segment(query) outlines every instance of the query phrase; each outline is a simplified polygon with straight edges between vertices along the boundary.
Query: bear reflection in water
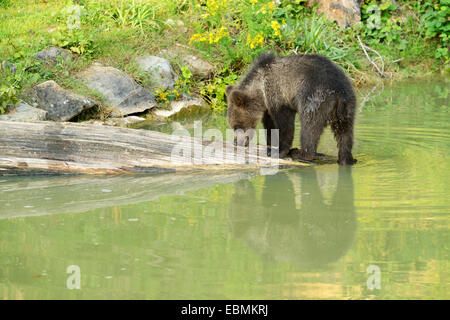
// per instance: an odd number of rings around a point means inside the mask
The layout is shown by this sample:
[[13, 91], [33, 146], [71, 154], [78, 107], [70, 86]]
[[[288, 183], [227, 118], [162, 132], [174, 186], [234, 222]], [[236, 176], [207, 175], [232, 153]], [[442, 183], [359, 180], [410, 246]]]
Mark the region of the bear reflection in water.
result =
[[306, 168], [294, 171], [281, 172], [272, 176], [265, 176], [263, 192], [259, 196], [254, 186], [248, 179], [235, 183], [235, 191], [231, 199], [229, 209], [229, 216], [233, 236], [243, 241], [249, 246], [267, 258], [282, 262], [291, 262], [305, 268], [323, 267], [343, 257], [352, 245], [356, 229], [356, 215], [354, 205], [353, 184], [350, 167], [339, 167], [338, 172], [337, 183], [324, 183], [321, 187], [335, 191], [331, 201], [327, 200], [322, 193], [315, 168]]

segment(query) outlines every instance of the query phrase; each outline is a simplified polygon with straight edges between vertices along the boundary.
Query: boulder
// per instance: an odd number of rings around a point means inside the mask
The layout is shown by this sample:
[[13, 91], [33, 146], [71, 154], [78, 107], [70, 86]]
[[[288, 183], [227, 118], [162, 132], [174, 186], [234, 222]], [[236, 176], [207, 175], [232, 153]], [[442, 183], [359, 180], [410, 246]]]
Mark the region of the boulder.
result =
[[29, 105], [23, 101], [21, 101], [10, 109], [9, 113], [0, 116], [0, 120], [17, 121], [29, 122], [46, 120], [47, 116], [47, 111], [37, 108], [33, 107]]
[[183, 111], [187, 111], [193, 108], [202, 108], [207, 109], [207, 107], [203, 100], [199, 97], [193, 97], [186, 95], [184, 95], [182, 100], [171, 101], [169, 109], [158, 109], [153, 112], [153, 114], [159, 117], [163, 117], [165, 118], [170, 117]]
[[360, 22], [361, 18], [361, 10], [360, 1], [356, 0], [309, 0], [307, 4], [312, 5], [318, 2], [318, 8], [317, 6], [318, 13], [324, 13], [330, 20], [334, 20], [341, 28], [345, 28], [351, 26], [356, 23]]
[[201, 59], [196, 56], [187, 54], [189, 55], [184, 55], [182, 58], [182, 62], [189, 67], [190, 71], [195, 75], [202, 76], [200, 77], [206, 78], [210, 77], [214, 72], [214, 66], [205, 60]]
[[67, 121], [75, 117], [85, 110], [91, 108], [97, 104], [92, 100], [83, 96], [76, 94], [62, 88], [54, 81], [50, 80], [37, 85], [33, 89], [33, 99], [38, 107], [48, 112], [48, 118], [52, 120], [61, 121]]
[[188, 53], [182, 49], [179, 50], [173, 49], [169, 50], [163, 50], [159, 53], [162, 55], [172, 59], [178, 59], [182, 65], [186, 65], [194, 75], [203, 78], [209, 78], [213, 74], [215, 70], [214, 66], [207, 61], [200, 58], [194, 55]]
[[147, 74], [151, 84], [152, 91], [159, 89], [168, 89], [172, 90], [174, 85], [178, 78], [178, 77], [169, 61], [163, 58], [155, 56], [147, 56], [135, 59], [141, 71]]
[[153, 108], [157, 104], [154, 96], [147, 90], [142, 87], [122, 71], [112, 67], [106, 67], [96, 63], [78, 75], [81, 81], [87, 85], [90, 89], [95, 90], [102, 94], [105, 102], [118, 111], [122, 115], [127, 115], [146, 111]]
[[165, 23], [168, 28], [163, 31], [163, 35], [165, 35], [170, 36], [176, 33], [186, 33], [189, 31], [188, 28], [186, 28], [183, 21], [181, 20], [174, 20], [169, 18]]
[[8, 69], [10, 71], [11, 75], [14, 75], [16, 73], [17, 69], [16, 65], [6, 60], [2, 62], [1, 67], [2, 71], [4, 71]]
[[184, 22], [181, 20], [174, 20], [169, 18], [166, 22], [167, 25], [171, 27], [175, 27], [176, 26], [180, 27], [184, 26]]
[[36, 59], [37, 59], [45, 63], [47, 63], [53, 65], [53, 66], [57, 64], [60, 60], [61, 59], [66, 62], [71, 60], [72, 59], [72, 55], [70, 51], [68, 50], [56, 47], [49, 47], [45, 49], [36, 53], [35, 55]]

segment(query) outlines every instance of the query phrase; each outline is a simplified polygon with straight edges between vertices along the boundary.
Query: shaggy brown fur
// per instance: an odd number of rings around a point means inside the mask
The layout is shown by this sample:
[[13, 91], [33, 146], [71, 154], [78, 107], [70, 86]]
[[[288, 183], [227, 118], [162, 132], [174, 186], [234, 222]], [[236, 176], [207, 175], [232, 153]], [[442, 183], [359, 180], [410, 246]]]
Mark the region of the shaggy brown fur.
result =
[[264, 126], [267, 131], [267, 140], [270, 144], [270, 129], [279, 129], [279, 154], [281, 158], [287, 156], [292, 145], [295, 126], [295, 114], [299, 114], [301, 126], [301, 143], [300, 158], [310, 160], [315, 156], [319, 140], [324, 128], [330, 124], [336, 138], [339, 151], [338, 162], [342, 165], [350, 165], [356, 162], [352, 155], [353, 133], [356, 99], [351, 83], [343, 71], [327, 58], [319, 55], [293, 55], [281, 57], [270, 54], [261, 54], [238, 85], [226, 87], [228, 110], [228, 123], [235, 132], [235, 143], [241, 145], [246, 144], [251, 137], [242, 135], [242, 131], [256, 128], [258, 122], [262, 120]]

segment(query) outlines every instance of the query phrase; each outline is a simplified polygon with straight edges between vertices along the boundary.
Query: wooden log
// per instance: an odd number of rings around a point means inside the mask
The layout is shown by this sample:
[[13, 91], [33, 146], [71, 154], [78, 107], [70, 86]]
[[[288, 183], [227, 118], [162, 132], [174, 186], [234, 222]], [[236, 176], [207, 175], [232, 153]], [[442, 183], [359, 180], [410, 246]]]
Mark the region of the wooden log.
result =
[[[148, 130], [142, 130], [77, 123], [43, 121], [39, 122], [22, 122], [0, 121], [0, 174], [21, 173], [31, 174], [36, 173], [83, 173], [94, 174], [159, 172], [237, 169], [256, 169], [273, 166], [290, 167], [306, 166], [310, 164], [300, 162], [281, 159], [277, 161], [264, 155], [266, 147], [256, 146], [257, 152], [248, 152], [247, 148], [236, 147], [231, 144], [219, 141], [211, 142], [189, 137], [181, 137]], [[210, 153], [213, 143], [222, 148], [223, 156]], [[184, 153], [173, 151], [181, 149], [188, 150]], [[246, 157], [237, 157], [241, 153]]]

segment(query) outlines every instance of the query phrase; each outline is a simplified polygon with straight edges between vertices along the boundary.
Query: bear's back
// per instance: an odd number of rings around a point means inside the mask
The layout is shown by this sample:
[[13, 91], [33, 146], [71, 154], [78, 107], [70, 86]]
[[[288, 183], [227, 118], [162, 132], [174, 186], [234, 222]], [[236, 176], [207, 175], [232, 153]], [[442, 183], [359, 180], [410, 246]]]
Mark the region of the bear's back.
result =
[[308, 55], [293, 55], [281, 57], [279, 61], [283, 64], [284, 74], [289, 74], [289, 78], [298, 80], [299, 89], [304, 92], [312, 93], [316, 91], [332, 91], [349, 98], [354, 95], [351, 83], [343, 70], [337, 65], [325, 56], [317, 55]]

